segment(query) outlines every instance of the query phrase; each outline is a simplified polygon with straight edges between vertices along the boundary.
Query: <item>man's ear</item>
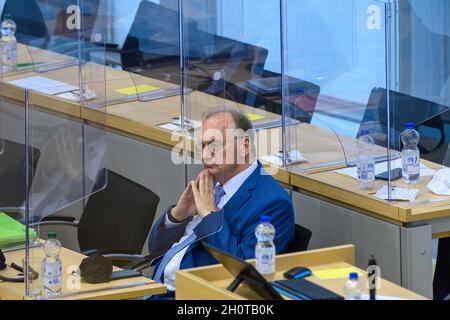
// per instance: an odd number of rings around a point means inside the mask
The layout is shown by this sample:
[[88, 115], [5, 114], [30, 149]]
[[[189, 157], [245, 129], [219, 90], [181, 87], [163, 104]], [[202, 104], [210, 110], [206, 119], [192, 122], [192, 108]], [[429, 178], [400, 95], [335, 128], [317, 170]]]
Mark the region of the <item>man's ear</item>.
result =
[[242, 151], [245, 158], [249, 157], [252, 151], [251, 148], [252, 146], [250, 141], [250, 137], [246, 136], [245, 135], [244, 139], [242, 147], [243, 147], [243, 151]]

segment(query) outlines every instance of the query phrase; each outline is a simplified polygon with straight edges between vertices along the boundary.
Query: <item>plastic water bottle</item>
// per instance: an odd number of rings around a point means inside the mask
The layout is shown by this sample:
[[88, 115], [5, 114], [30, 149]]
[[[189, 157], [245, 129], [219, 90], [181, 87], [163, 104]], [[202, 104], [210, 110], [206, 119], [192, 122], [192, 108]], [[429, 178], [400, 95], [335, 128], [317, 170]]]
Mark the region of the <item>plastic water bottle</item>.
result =
[[418, 148], [418, 144], [420, 139], [420, 135], [415, 129], [415, 123], [406, 123], [406, 130], [401, 133], [401, 139], [403, 143], [402, 158], [402, 175], [404, 183], [414, 184], [420, 182], [420, 152]]
[[6, 19], [1, 23], [1, 35], [2, 57], [2, 63], [3, 71], [7, 72], [8, 71], [14, 71], [17, 67], [17, 40], [15, 36], [15, 33], [17, 29], [17, 25], [14, 21], [10, 19], [10, 15], [6, 15]]
[[363, 291], [362, 284], [359, 280], [359, 278], [358, 273], [350, 273], [349, 280], [345, 283], [344, 288], [344, 293], [346, 300], [360, 300], [362, 299]]
[[44, 296], [52, 296], [57, 295], [61, 293], [62, 287], [62, 263], [59, 254], [61, 250], [61, 244], [56, 237], [56, 233], [52, 232], [48, 234], [48, 240], [44, 243], [43, 248], [46, 256], [43, 261], [42, 266], [43, 291]]
[[358, 178], [360, 182], [360, 188], [363, 190], [369, 190], [373, 189], [374, 185], [375, 177], [375, 162], [373, 154], [374, 141], [367, 130], [362, 130], [360, 136], [357, 141], [357, 146], [359, 150], [357, 161], [357, 166]]
[[276, 249], [273, 241], [275, 236], [275, 229], [273, 225], [269, 223], [270, 219], [268, 216], [263, 216], [260, 223], [257, 227], [255, 231], [255, 235], [257, 239], [257, 243], [255, 248], [256, 266], [257, 271], [263, 275], [268, 281], [273, 281], [275, 276], [276, 267], [275, 263], [276, 253]]

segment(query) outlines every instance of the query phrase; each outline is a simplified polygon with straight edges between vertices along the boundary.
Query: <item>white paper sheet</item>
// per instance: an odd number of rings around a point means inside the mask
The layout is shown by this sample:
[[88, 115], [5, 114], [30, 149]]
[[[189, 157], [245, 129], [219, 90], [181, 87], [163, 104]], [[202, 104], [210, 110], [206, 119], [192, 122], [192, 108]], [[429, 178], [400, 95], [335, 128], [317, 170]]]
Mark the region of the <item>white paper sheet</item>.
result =
[[415, 201], [420, 191], [421, 190], [415, 189], [409, 189], [405, 188], [393, 187], [391, 189], [391, 195], [389, 199], [389, 190], [388, 186], [384, 186], [380, 189], [379, 189], [375, 195], [375, 197], [383, 200], [387, 200], [392, 199], [390, 200], [405, 201], [411, 201], [409, 202]]
[[157, 127], [173, 132], [180, 131], [181, 129], [179, 125], [176, 125], [172, 123], [167, 123], [165, 124], [160, 125]]
[[69, 84], [62, 82], [50, 79], [40, 76], [31, 77], [17, 80], [8, 81], [11, 84], [23, 88], [32, 90], [46, 94], [51, 95], [61, 94], [61, 93], [80, 89], [76, 86], [70, 85]]
[[435, 174], [433, 178], [427, 186], [427, 188], [437, 195], [445, 195], [450, 196], [450, 168], [445, 168], [440, 170]]
[[[270, 155], [261, 157], [260, 160], [273, 164], [277, 166], [283, 166], [283, 158], [282, 154], [278, 154], [276, 155]], [[289, 154], [289, 160], [290, 160], [288, 164], [292, 164], [305, 162], [307, 161], [298, 150], [291, 150]]]
[[[335, 172], [349, 176], [357, 180], [358, 179], [357, 168], [358, 167], [352, 167], [343, 169], [340, 170], [336, 170]], [[435, 170], [431, 169], [423, 164], [421, 162], [420, 167], [420, 176], [423, 177], [430, 176], [434, 175], [435, 171]], [[376, 163], [375, 166], [375, 175], [381, 174], [382, 173], [388, 171], [388, 162], [386, 161], [387, 162]], [[391, 161], [391, 170], [397, 169], [398, 168], [402, 169], [402, 159], [396, 159], [398, 160]]]
[[[58, 94], [54, 95], [56, 96], [67, 100], [73, 101], [80, 102], [80, 99], [79, 90], [77, 90], [70, 92], [66, 92]], [[84, 99], [86, 101], [92, 100], [98, 98], [97, 94], [93, 91], [91, 90], [87, 90], [89, 91], [85, 92]]]
[[[170, 122], [159, 125], [157, 126], [161, 128], [172, 132], [181, 131], [181, 121], [179, 118], [175, 118]], [[202, 122], [201, 121], [191, 120], [186, 120], [185, 125], [187, 130], [194, 129], [200, 127]]]

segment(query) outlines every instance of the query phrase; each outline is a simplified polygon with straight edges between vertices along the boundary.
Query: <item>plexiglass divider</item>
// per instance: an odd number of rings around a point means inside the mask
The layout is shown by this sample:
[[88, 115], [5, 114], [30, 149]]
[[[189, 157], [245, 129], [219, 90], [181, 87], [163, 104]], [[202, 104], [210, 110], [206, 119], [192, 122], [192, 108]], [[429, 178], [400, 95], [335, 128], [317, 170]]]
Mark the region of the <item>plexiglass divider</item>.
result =
[[[27, 230], [33, 230], [37, 235], [35, 242], [26, 242], [25, 262], [27, 271], [36, 270], [39, 277], [33, 272], [25, 272], [26, 296], [31, 298], [44, 299], [70, 293], [79, 288], [72, 287], [66, 278], [73, 275], [67, 270], [76, 270], [65, 261], [61, 263], [44, 263], [45, 256], [48, 252], [39, 247], [48, 236], [40, 233], [41, 221], [49, 216], [77, 203], [84, 207], [88, 198], [105, 187], [108, 181], [106, 139], [106, 91], [105, 38], [103, 34], [83, 29], [83, 1], [79, 0], [76, 4], [75, 29], [62, 39], [63, 44], [54, 45], [43, 50], [27, 47], [34, 69], [32, 73], [24, 75], [9, 83], [24, 89], [25, 137], [27, 147], [33, 148], [28, 157], [34, 161], [27, 171], [27, 193], [25, 207]], [[95, 110], [99, 114], [95, 124], [84, 121], [86, 109]], [[92, 34], [92, 41], [85, 42], [86, 33]], [[51, 274], [61, 273], [62, 279], [52, 278]], [[46, 69], [42, 69], [41, 61], [50, 62]], [[61, 9], [66, 9], [63, 3]], [[95, 56], [95, 61], [90, 57]]]
[[[393, 117], [389, 114], [390, 102], [386, 95], [381, 92], [391, 92], [391, 57], [393, 53], [392, 22], [392, 13], [389, 1], [368, 0], [358, 1], [349, 0], [339, 1], [322, 0], [312, 3], [308, 1], [302, 1], [300, 6], [298, 1], [284, 0], [282, 5], [283, 45], [283, 75], [284, 83], [283, 112], [286, 119], [291, 118], [298, 119], [302, 123], [295, 126], [285, 124], [286, 154], [285, 164], [288, 169], [303, 174], [314, 174], [318, 172], [336, 171], [341, 176], [336, 176], [336, 188], [349, 179], [353, 180], [351, 189], [355, 192], [378, 197], [381, 200], [392, 201], [390, 168], [396, 166], [401, 156], [399, 152], [388, 152], [393, 147], [387, 138], [391, 133], [389, 124]], [[361, 156], [372, 138], [374, 145], [369, 152], [375, 164]], [[369, 135], [369, 142], [358, 142], [359, 137]], [[373, 178], [386, 172], [386, 181]], [[291, 154], [298, 156], [297, 163], [290, 165], [292, 158]], [[302, 19], [298, 19], [300, 12], [309, 12]], [[361, 178], [374, 182], [361, 182]], [[382, 187], [386, 193], [381, 194]]]
[[[202, 2], [191, 0], [174, 0], [161, 2], [141, 1], [135, 16], [127, 15], [127, 20], [133, 21], [122, 47], [111, 53], [112, 24], [117, 18], [103, 12], [94, 23], [98, 8], [88, 0], [67, 1], [61, 0], [42, 5], [48, 32], [24, 34], [22, 28], [17, 34], [17, 68], [9, 68], [8, 43], [1, 43], [0, 173], [2, 181], [14, 181], [18, 187], [2, 191], [0, 201], [5, 220], [28, 225], [30, 239], [43, 238], [34, 223], [104, 188], [107, 184], [105, 126], [110, 105], [115, 117], [136, 118], [152, 109], [159, 127], [184, 138], [180, 152], [187, 172], [200, 172], [205, 169], [205, 157], [223, 153], [229, 142], [226, 135], [208, 134], [201, 130], [204, 117], [213, 110], [237, 110], [247, 116], [254, 128], [253, 154], [275, 175], [279, 169], [289, 173], [313, 176], [336, 171], [336, 179], [327, 182], [354, 192], [402, 206], [410, 206], [448, 200], [445, 171], [436, 174], [448, 161], [448, 99], [430, 86], [448, 76], [431, 65], [427, 69], [417, 57], [426, 56], [425, 61], [434, 61], [425, 50], [445, 54], [445, 34], [425, 30], [419, 19], [407, 19], [402, 15], [421, 16], [410, 0], [266, 0], [214, 0]], [[376, 179], [372, 185], [361, 183], [361, 146], [356, 141], [366, 134], [375, 142], [371, 152], [375, 162], [373, 170], [366, 168], [370, 175], [385, 174], [384, 180]], [[410, 158], [401, 160], [405, 146], [400, 137], [407, 124], [419, 133], [420, 166]], [[402, 180], [393, 169], [410, 170], [410, 178], [419, 175], [418, 183]], [[419, 30], [421, 35], [430, 33], [423, 45], [415, 40], [412, 30]], [[25, 244], [29, 253], [33, 250], [23, 235], [12, 245]], [[222, 169], [228, 164], [224, 158], [218, 167], [206, 166], [211, 173]], [[96, 115], [95, 124], [84, 121], [84, 116]], [[233, 137], [242, 142], [246, 135]], [[109, 0], [106, 7], [111, 7], [115, 1]], [[32, 295], [30, 283], [26, 293]], [[25, 259], [34, 260], [31, 253]], [[190, 180], [186, 174], [183, 184]]]
[[[443, 2], [436, 2], [433, 7], [426, 7], [421, 3], [403, 0], [395, 0], [390, 4], [392, 13], [392, 37], [398, 40], [392, 48], [391, 87], [389, 94], [382, 88], [376, 89], [374, 95], [388, 101], [390, 109], [382, 110], [390, 117], [389, 133], [391, 150], [402, 154], [403, 158], [395, 163], [395, 168], [402, 169], [402, 175], [393, 179], [392, 186], [395, 191], [407, 190], [411, 196], [409, 201], [398, 202], [404, 207], [411, 208], [420, 205], [438, 204], [449, 201], [450, 190], [448, 186], [449, 176], [447, 167], [449, 139], [448, 122], [450, 109], [447, 91], [448, 87], [447, 49], [445, 45], [448, 41], [448, 30], [436, 26], [448, 26], [447, 15], [439, 9]], [[391, 200], [396, 200], [393, 193]]]
[[[8, 90], [4, 81], [6, 79], [14, 73], [14, 61], [13, 57], [14, 49], [10, 43], [2, 42], [0, 45], [0, 76], [1, 80], [0, 87], [1, 94], [0, 99], [0, 143], [1, 147], [0, 158], [0, 180], [1, 184], [0, 207], [0, 249], [6, 253], [16, 250], [24, 250], [26, 242], [26, 234], [25, 203], [27, 191], [26, 186], [27, 181], [25, 167], [29, 166], [30, 162], [29, 154], [30, 150], [26, 149], [25, 130], [25, 117], [23, 105], [23, 95], [18, 94], [17, 98], [21, 99], [20, 103], [14, 99], [16, 95], [4, 95]], [[35, 239], [37, 235], [32, 229], [29, 234], [29, 238]], [[21, 261], [15, 262], [20, 265]], [[9, 275], [14, 275], [10, 271]]]

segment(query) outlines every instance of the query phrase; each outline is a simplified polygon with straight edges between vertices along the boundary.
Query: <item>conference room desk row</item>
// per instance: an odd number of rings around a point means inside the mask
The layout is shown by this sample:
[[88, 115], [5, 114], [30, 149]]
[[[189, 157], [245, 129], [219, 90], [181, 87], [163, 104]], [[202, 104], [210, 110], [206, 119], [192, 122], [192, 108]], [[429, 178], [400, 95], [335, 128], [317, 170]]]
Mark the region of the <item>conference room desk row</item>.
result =
[[[363, 299], [368, 299], [369, 294], [367, 272], [363, 269], [355, 268], [355, 247], [351, 245], [333, 247], [277, 256], [275, 280], [283, 280], [283, 273], [292, 268], [299, 266], [307, 266], [314, 274], [306, 279], [344, 297], [344, 286], [346, 279], [337, 275], [344, 270], [351, 270], [359, 273], [363, 291]], [[260, 299], [257, 293], [246, 286], [239, 286], [236, 291], [232, 292], [226, 289], [235, 278], [223, 265], [216, 265], [178, 271], [176, 275], [176, 299], [185, 300], [251, 300]], [[426, 298], [381, 278], [376, 292], [378, 300], [425, 300]], [[334, 274], [328, 278], [322, 274], [330, 272]], [[282, 299], [291, 300], [291, 298], [282, 294]], [[250, 263], [255, 264], [254, 259]]]
[[[295, 209], [297, 222], [314, 231], [310, 248], [320, 248], [351, 243], [356, 245], [356, 265], [362, 267], [366, 265], [370, 255], [374, 253], [382, 269], [384, 278], [428, 297], [432, 296], [432, 272], [431, 239], [450, 235], [450, 199], [433, 196], [425, 187], [430, 178], [422, 178], [418, 188], [422, 190], [415, 204], [389, 202], [375, 198], [373, 193], [359, 190], [357, 181], [333, 171], [347, 166], [345, 160], [354, 158], [357, 152], [355, 140], [309, 124], [302, 123], [290, 128], [291, 138], [297, 140], [292, 146], [300, 150], [306, 162], [286, 168], [265, 164], [271, 174], [291, 193]], [[180, 116], [181, 97], [177, 95], [149, 101], [132, 101], [107, 103], [105, 107], [90, 108], [53, 96], [32, 92], [28, 98], [36, 119], [42, 118], [49, 128], [61, 118], [67, 118], [107, 130], [108, 168], [151, 189], [161, 197], [156, 219], [164, 212], [165, 208], [176, 202], [189, 180], [193, 180], [201, 169], [201, 165], [178, 165], [171, 162], [172, 148], [180, 143], [180, 136], [161, 128], [161, 124], [167, 123]], [[24, 90], [7, 83], [11, 81], [38, 75], [63, 82], [76, 84], [78, 68], [71, 66], [62, 69], [41, 73], [33, 72], [4, 75], [1, 89], [5, 138], [22, 139]], [[169, 85], [161, 81], [94, 64], [86, 69], [93, 74], [104, 72], [107, 87], [99, 81], [91, 81], [91, 87], [105, 89], [105, 96], [98, 97], [98, 102], [115, 101], [117, 88], [125, 88], [134, 85], [149, 85], [162, 88]], [[266, 111], [239, 104], [194, 90], [186, 95], [187, 114], [191, 120], [200, 120], [204, 111], [216, 106], [236, 107], [255, 118], [278, 120], [280, 116]], [[281, 144], [281, 128], [257, 131], [258, 157], [278, 154]], [[193, 138], [189, 137], [185, 146], [191, 152]], [[377, 154], [386, 154], [385, 148], [377, 147]], [[424, 162], [431, 168], [439, 169], [440, 165]], [[73, 216], [73, 207], [69, 211]]]
[[[124, 300], [141, 299], [148, 296], [167, 293], [165, 285], [157, 283], [145, 277], [137, 277], [119, 280], [98, 284], [90, 284], [72, 272], [77, 269], [81, 261], [86, 257], [81, 254], [63, 247], [60, 255], [62, 260], [63, 282], [61, 295], [50, 298], [61, 300]], [[355, 267], [355, 249], [353, 245], [348, 245], [277, 256], [276, 261], [277, 271], [275, 281], [283, 278], [282, 273], [298, 265], [307, 266], [314, 274], [307, 279], [340, 295], [345, 296], [343, 289], [346, 279], [340, 278], [340, 274], [349, 270], [360, 273], [364, 294], [368, 295], [368, 281], [366, 271]], [[256, 293], [245, 286], [239, 286], [235, 292], [227, 291], [227, 287], [235, 278], [221, 265], [210, 266], [178, 271], [176, 275], [176, 299], [181, 300], [254, 300], [262, 298]], [[403, 299], [422, 300], [426, 298], [390, 282], [380, 276], [377, 291], [377, 299]], [[25, 296], [25, 283], [0, 282], [0, 300], [21, 300], [30, 298]], [[7, 261], [20, 264], [24, 256], [24, 250], [9, 252], [5, 254]], [[30, 255], [36, 260], [43, 259], [44, 253], [40, 247], [31, 248]], [[14, 278], [18, 275], [9, 269], [0, 273], [3, 276]], [[334, 274], [330, 279], [317, 277], [318, 272]], [[254, 265], [255, 260], [248, 261]], [[113, 271], [120, 271], [118, 267]], [[283, 296], [288, 301], [289, 297]]]

